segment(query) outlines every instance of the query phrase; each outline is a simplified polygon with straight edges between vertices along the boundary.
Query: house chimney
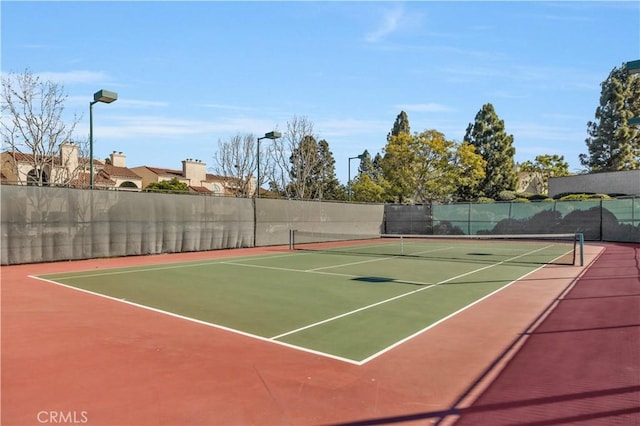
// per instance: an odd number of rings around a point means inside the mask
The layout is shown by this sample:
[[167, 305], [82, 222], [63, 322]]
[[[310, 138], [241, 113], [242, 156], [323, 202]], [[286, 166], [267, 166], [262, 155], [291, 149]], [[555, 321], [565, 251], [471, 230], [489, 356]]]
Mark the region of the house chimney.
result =
[[206, 180], [206, 164], [198, 160], [188, 159], [183, 161], [182, 160], [183, 170], [183, 177], [189, 180], [190, 185], [195, 186], [201, 186]]
[[114, 151], [110, 154], [110, 158], [112, 166], [117, 167], [126, 167], [126, 157], [122, 152], [118, 152]]
[[78, 168], [78, 146], [70, 142], [65, 142], [60, 145], [60, 159], [62, 167], [66, 169], [70, 177]]

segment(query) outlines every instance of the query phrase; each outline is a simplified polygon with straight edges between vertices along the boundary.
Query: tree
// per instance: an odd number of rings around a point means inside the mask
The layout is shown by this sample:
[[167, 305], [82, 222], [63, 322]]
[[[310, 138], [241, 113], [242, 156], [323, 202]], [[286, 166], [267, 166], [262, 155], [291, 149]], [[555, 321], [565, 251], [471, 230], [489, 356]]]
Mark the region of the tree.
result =
[[467, 143], [460, 144], [446, 139], [444, 134], [435, 130], [427, 130], [421, 133], [417, 133], [412, 136], [405, 134], [391, 137], [385, 148], [385, 155], [381, 162], [384, 175], [387, 201], [403, 203], [409, 201], [421, 203], [434, 200], [445, 202], [454, 200], [461, 186], [473, 186], [484, 177], [485, 162], [475, 151], [474, 147]]
[[321, 168], [320, 164], [321, 162], [318, 151], [318, 145], [316, 140], [312, 135], [307, 135], [302, 140], [298, 147], [294, 148], [290, 158], [291, 167], [290, 170], [290, 188], [288, 192], [295, 198], [301, 199], [312, 198], [317, 191], [317, 179]]
[[374, 168], [373, 161], [369, 152], [365, 150], [362, 155], [358, 168], [358, 175], [367, 175], [373, 177], [374, 172]]
[[[218, 141], [218, 150], [214, 156], [214, 171], [225, 178], [228, 188], [234, 188], [235, 195], [239, 197], [248, 197], [252, 195], [258, 187], [253, 176], [257, 166], [256, 149], [256, 139], [255, 135], [249, 133], [244, 135], [238, 134], [227, 139]], [[271, 160], [268, 156], [261, 153], [261, 169], [265, 166], [269, 167], [269, 163]]]
[[383, 156], [379, 153], [377, 153], [373, 160], [373, 166], [371, 171], [371, 175], [373, 179], [376, 183], [381, 184], [383, 183], [384, 177], [382, 168], [382, 164]]
[[587, 125], [588, 136], [585, 141], [588, 150], [588, 154], [579, 154], [580, 162], [592, 172], [640, 169], [640, 130], [628, 124], [627, 120], [632, 117], [640, 115], [640, 77], [628, 74], [625, 67], [618, 68], [614, 67], [606, 80], [601, 83], [600, 105], [596, 108], [594, 121], [589, 121]]
[[548, 194], [548, 182], [550, 177], [569, 176], [569, 164], [564, 160], [564, 156], [546, 154], [537, 156], [533, 162], [527, 161], [519, 165], [519, 170], [526, 173], [525, 182], [527, 186], [532, 183], [534, 184], [538, 194]]
[[385, 201], [385, 186], [377, 182], [368, 174], [359, 174], [352, 182], [351, 188], [353, 201], [366, 202], [375, 202], [379, 203]]
[[411, 135], [404, 133], [400, 133], [390, 137], [384, 149], [384, 155], [381, 162], [381, 166], [384, 177], [388, 183], [387, 192], [387, 201], [402, 203], [409, 201], [414, 191], [416, 176], [414, 168], [416, 163], [416, 153], [413, 147], [413, 139]]
[[298, 147], [294, 149], [291, 158], [291, 164], [290, 175], [291, 173], [290, 191], [296, 198], [303, 199], [332, 200], [345, 198], [345, 190], [340, 184], [335, 174], [335, 161], [332, 153], [326, 140], [322, 140], [318, 143], [313, 136], [306, 136]]
[[75, 148], [65, 151], [76, 155], [64, 155], [62, 144], [74, 142], [72, 136], [79, 119], [75, 114], [69, 123], [64, 122], [63, 117], [67, 95], [62, 84], [43, 80], [27, 69], [23, 74], [11, 73], [2, 78], [2, 98], [1, 109], [3, 118], [0, 122], [0, 130], [3, 148], [14, 155], [21, 154], [22, 160], [30, 163], [30, 170], [27, 174], [19, 173], [17, 163], [13, 164], [15, 174], [20, 182], [36, 185], [45, 185], [50, 184], [67, 185], [76, 179], [86, 165], [78, 160], [78, 150], [84, 150], [84, 143], [76, 143]]
[[486, 162], [476, 151], [475, 146], [463, 141], [455, 147], [455, 154], [452, 160], [451, 164], [456, 181], [455, 184], [456, 188], [453, 197], [454, 201], [470, 201], [475, 198], [475, 191], [469, 191], [473, 188], [476, 188], [486, 175]]
[[458, 144], [445, 138], [444, 134], [435, 130], [428, 130], [414, 136], [414, 145], [417, 152], [416, 158], [418, 162], [414, 168], [416, 172], [416, 185], [414, 198], [416, 202], [437, 201], [446, 202], [454, 200], [457, 190], [461, 186], [472, 186], [484, 177], [484, 167], [485, 163], [479, 155], [475, 153], [474, 147], [466, 143]]
[[504, 123], [497, 115], [492, 104], [486, 103], [475, 117], [474, 123], [470, 123], [466, 131], [464, 141], [474, 146], [476, 152], [486, 161], [485, 176], [475, 189], [477, 196], [483, 196], [495, 199], [501, 191], [515, 189], [517, 178], [515, 171], [513, 136], [506, 133]]
[[287, 123], [287, 127], [281, 138], [272, 141], [266, 153], [271, 160], [270, 167], [266, 167], [265, 174], [269, 181], [269, 186], [271, 190], [289, 198], [303, 198], [308, 191], [309, 175], [313, 173], [312, 169], [317, 159], [309, 157], [317, 155], [317, 149], [300, 149], [303, 142], [311, 142], [310, 137], [315, 144], [316, 138], [313, 123], [306, 117], [293, 116]]
[[409, 121], [408, 116], [405, 111], [401, 111], [396, 118], [393, 127], [391, 131], [387, 136], [387, 142], [393, 136], [397, 136], [401, 134], [405, 134], [409, 135], [411, 134]]
[[318, 176], [318, 185], [313, 198], [323, 200], [321, 199], [332, 200], [344, 200], [346, 197], [346, 192], [344, 186], [340, 184], [335, 172], [335, 160], [329, 146], [329, 143], [323, 139], [318, 144], [319, 165]]
[[378, 153], [373, 161], [368, 150], [365, 150], [359, 164], [357, 176], [349, 183], [351, 186], [351, 199], [355, 201], [366, 202], [384, 202], [387, 185], [387, 183], [384, 179], [381, 167], [382, 156]]
[[148, 184], [145, 190], [151, 192], [188, 192], [189, 188], [187, 184], [180, 181], [175, 177], [168, 181], [152, 182]]

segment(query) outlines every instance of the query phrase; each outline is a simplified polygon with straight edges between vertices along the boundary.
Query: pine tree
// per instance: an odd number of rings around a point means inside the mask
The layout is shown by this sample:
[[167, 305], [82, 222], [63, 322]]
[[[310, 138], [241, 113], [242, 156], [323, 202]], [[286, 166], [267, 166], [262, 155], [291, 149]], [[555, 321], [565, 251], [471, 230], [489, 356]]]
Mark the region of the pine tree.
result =
[[373, 160], [372, 177], [374, 181], [380, 184], [384, 177], [382, 166], [382, 162], [383, 156], [379, 153], [377, 153]]
[[319, 160], [318, 165], [318, 180], [314, 198], [332, 200], [345, 200], [345, 190], [337, 178], [335, 172], [335, 160], [331, 151], [330, 150], [328, 142], [323, 139], [318, 144], [318, 156]]
[[410, 126], [408, 116], [405, 111], [401, 111], [396, 118], [393, 127], [391, 131], [387, 136], [387, 141], [389, 141], [392, 136], [397, 136], [403, 134], [410, 135]]
[[386, 201], [385, 197], [386, 189], [388, 185], [383, 176], [381, 163], [383, 158], [378, 152], [373, 160], [368, 150], [365, 150], [358, 169], [358, 174], [351, 183], [352, 200], [363, 202], [382, 202]]
[[370, 153], [366, 149], [362, 155], [358, 169], [358, 176], [365, 175], [372, 177], [373, 169], [373, 162]]
[[290, 157], [291, 166], [289, 171], [290, 177], [289, 187], [286, 193], [293, 194], [295, 198], [302, 199], [307, 199], [312, 198], [317, 191], [317, 181], [320, 168], [319, 164], [320, 162], [318, 148], [318, 143], [314, 137], [308, 135], [303, 137], [298, 147], [294, 149]]
[[470, 123], [466, 131], [464, 142], [469, 143], [475, 147], [475, 152], [481, 156], [486, 162], [485, 171], [485, 176], [474, 189], [476, 197], [482, 196], [496, 199], [500, 192], [506, 190], [515, 190], [517, 179], [514, 160], [515, 150], [513, 143], [513, 135], [508, 135], [505, 131], [504, 121], [499, 118], [492, 104], [486, 103], [476, 115], [474, 123]]
[[580, 162], [592, 172], [640, 169], [640, 130], [628, 124], [627, 120], [632, 117], [640, 115], [640, 77], [629, 75], [624, 67], [612, 69], [606, 80], [601, 83], [600, 105], [595, 110], [595, 121], [588, 122], [587, 126], [589, 135], [585, 141], [589, 154], [579, 154]]
[[390, 137], [384, 149], [385, 154], [380, 163], [382, 168], [384, 179], [390, 184], [387, 188], [388, 201], [399, 203], [404, 203], [411, 200], [411, 196], [415, 193], [415, 188], [416, 176], [414, 168], [416, 164], [416, 151], [414, 148], [414, 139], [411, 135], [404, 133], [400, 133]]
[[289, 193], [295, 194], [296, 198], [305, 199], [319, 199], [343, 200], [347, 197], [345, 191], [335, 175], [335, 160], [326, 140], [316, 141], [313, 136], [305, 136], [299, 147], [294, 150], [290, 159], [291, 167], [289, 172], [291, 179]]

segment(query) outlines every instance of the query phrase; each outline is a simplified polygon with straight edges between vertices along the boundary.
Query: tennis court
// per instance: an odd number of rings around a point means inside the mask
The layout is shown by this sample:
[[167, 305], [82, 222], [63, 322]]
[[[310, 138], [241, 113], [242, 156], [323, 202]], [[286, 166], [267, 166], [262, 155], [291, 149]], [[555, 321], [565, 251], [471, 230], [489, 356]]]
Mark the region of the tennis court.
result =
[[529, 238], [480, 240], [476, 239], [382, 238], [354, 241], [332, 241], [300, 234], [290, 250], [283, 249], [260, 255], [132, 267], [94, 270], [35, 276], [40, 280], [74, 288], [100, 296], [281, 345], [359, 365], [364, 364], [547, 264], [554, 263], [572, 265], [575, 261], [575, 239], [537, 239]]
[[[419, 424], [451, 416], [454, 401], [484, 388], [477, 380], [499, 370], [537, 319], [595, 258], [601, 247], [585, 245], [585, 267], [565, 265], [562, 257], [554, 259], [560, 265], [540, 265], [541, 255], [547, 250], [550, 261], [555, 255], [547, 242], [517, 241], [467, 241], [464, 249], [451, 250], [443, 261], [447, 241], [404, 241], [405, 254], [397, 255], [399, 241], [376, 240], [370, 241], [313, 243], [302, 249], [299, 239], [293, 252], [283, 246], [19, 265], [3, 268], [2, 287], [3, 377], [2, 424], [34, 424], [48, 417], [88, 419], [89, 424], [121, 425], [198, 424]], [[367, 351], [353, 351], [349, 339], [369, 345]]]

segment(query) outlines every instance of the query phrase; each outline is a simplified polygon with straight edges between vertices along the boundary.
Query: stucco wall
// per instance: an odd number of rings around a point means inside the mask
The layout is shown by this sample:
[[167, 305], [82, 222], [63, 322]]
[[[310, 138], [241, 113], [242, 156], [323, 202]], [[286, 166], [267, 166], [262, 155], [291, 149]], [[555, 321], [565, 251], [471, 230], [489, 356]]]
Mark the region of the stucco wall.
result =
[[640, 195], [640, 170], [611, 172], [549, 178], [549, 196], [553, 196], [565, 193], [594, 193], [613, 194], [636, 195]]

